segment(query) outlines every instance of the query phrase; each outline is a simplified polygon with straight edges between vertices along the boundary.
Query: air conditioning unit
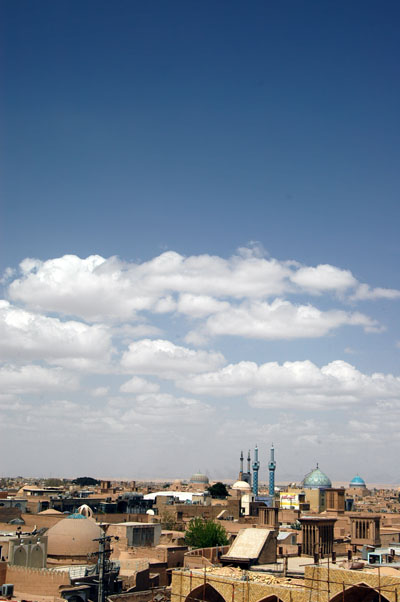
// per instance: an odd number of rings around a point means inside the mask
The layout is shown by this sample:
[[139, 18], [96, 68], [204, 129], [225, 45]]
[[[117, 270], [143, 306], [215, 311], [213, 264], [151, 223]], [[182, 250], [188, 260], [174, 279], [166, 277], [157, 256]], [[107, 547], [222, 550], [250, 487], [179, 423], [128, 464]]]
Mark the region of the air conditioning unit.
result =
[[13, 595], [14, 589], [14, 585], [12, 584], [3, 584], [1, 587], [2, 596], [7, 597], [12, 597]]

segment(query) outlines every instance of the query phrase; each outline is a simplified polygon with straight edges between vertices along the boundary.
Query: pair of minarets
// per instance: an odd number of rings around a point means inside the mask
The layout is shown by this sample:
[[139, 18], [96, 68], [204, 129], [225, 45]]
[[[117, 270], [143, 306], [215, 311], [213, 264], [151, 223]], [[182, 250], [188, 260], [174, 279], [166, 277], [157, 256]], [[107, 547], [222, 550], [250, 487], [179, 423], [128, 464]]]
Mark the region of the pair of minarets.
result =
[[[274, 452], [274, 448], [273, 443], [270, 450], [270, 458], [268, 466], [269, 474], [269, 495], [273, 497], [275, 492], [275, 474], [276, 464]], [[258, 457], [258, 448], [256, 444], [254, 455], [254, 461], [252, 466], [253, 472], [253, 479], [252, 490], [254, 495], [258, 497], [258, 475], [260, 464]], [[243, 474], [243, 452], [241, 452], [241, 458], [240, 456], [241, 466], [241, 474]], [[249, 450], [247, 461], [248, 459], [248, 473], [250, 473], [250, 452]]]

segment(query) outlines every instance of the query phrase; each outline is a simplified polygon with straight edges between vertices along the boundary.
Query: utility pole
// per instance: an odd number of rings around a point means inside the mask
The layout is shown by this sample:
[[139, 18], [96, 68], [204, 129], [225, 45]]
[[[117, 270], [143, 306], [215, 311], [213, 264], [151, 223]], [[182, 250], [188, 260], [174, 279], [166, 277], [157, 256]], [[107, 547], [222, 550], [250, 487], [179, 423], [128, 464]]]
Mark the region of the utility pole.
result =
[[104, 533], [102, 536], [93, 540], [99, 542], [99, 549], [96, 554], [98, 558], [97, 562], [98, 570], [98, 602], [105, 602], [106, 597], [108, 593], [107, 589], [106, 574], [107, 570], [109, 567], [109, 558], [112, 551], [109, 545], [112, 539], [118, 540], [120, 538], [117, 536], [108, 536]]

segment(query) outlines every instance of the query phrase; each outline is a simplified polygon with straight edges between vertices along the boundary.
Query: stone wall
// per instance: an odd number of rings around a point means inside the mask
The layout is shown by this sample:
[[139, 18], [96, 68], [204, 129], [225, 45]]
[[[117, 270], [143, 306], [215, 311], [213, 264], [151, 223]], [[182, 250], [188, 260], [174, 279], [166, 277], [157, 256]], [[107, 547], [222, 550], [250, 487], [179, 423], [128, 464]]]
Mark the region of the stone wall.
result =
[[[172, 583], [171, 602], [184, 602], [192, 591], [195, 597], [202, 598], [202, 594], [201, 590], [205, 583], [210, 585], [223, 597], [226, 602], [238, 601], [243, 602], [258, 602], [270, 596], [276, 596], [283, 602], [310, 602], [309, 597], [309, 593], [299, 588], [291, 588], [275, 585], [269, 585], [262, 583], [219, 576], [198, 571], [183, 570], [185, 571], [174, 571], [172, 575]], [[197, 592], [195, 590], [199, 588]]]
[[121, 552], [128, 552], [131, 559], [145, 559], [150, 561], [167, 563], [168, 568], [171, 568], [179, 566], [183, 566], [184, 560], [184, 555], [187, 550], [187, 546], [178, 546], [140, 547], [129, 547], [128, 549], [123, 545], [119, 547], [120, 541], [113, 543], [113, 548], [112, 559], [118, 559]]
[[46, 569], [37, 569], [14, 566], [7, 566], [6, 582], [14, 585], [14, 594], [18, 597], [26, 598], [33, 595], [44, 596], [59, 596], [59, 590], [60, 586], [70, 585], [69, 571], [57, 571]]
[[220, 557], [228, 552], [230, 546], [220, 546], [216, 547], [213, 547], [196, 549], [191, 551], [184, 554], [184, 567], [192, 569], [204, 568], [206, 566], [211, 566], [219, 561]]
[[21, 517], [21, 511], [19, 508], [11, 507], [0, 507], [0, 522], [3, 523], [9, 523], [10, 520], [16, 519]]
[[[304, 587], [272, 585], [246, 580], [246, 572], [243, 573], [244, 580], [238, 578], [221, 576], [203, 571], [197, 570], [177, 570], [172, 572], [172, 589], [171, 602], [185, 602], [188, 596], [202, 600], [202, 591], [205, 584], [209, 585], [221, 595], [226, 602], [238, 601], [243, 602], [260, 602], [271, 596], [277, 596], [281, 602], [341, 602], [341, 597], [353, 587], [362, 583], [362, 587], [370, 587], [374, 589], [391, 602], [396, 602], [400, 594], [400, 577], [392, 576], [381, 576], [377, 573], [330, 568], [312, 565], [305, 568], [305, 578]], [[365, 596], [365, 592], [362, 592], [361, 598]], [[353, 598], [357, 601], [357, 595]]]
[[386, 576], [381, 576], [377, 573], [370, 572], [339, 569], [330, 569], [323, 567], [312, 566], [305, 567], [305, 586], [312, 589], [313, 594], [312, 599], [321, 602], [327, 602], [338, 596], [338, 599], [352, 586], [361, 584], [366, 585], [378, 591], [381, 590], [381, 594], [391, 602], [397, 602], [397, 599], [400, 594], [400, 577]]

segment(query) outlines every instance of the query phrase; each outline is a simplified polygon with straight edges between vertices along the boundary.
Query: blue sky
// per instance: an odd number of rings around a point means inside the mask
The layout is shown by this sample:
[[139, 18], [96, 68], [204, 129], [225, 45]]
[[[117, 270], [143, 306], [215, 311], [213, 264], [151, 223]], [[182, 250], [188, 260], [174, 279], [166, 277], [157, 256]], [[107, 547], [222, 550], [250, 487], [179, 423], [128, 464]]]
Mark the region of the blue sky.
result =
[[[278, 479], [299, 479], [318, 461], [334, 480], [346, 480], [359, 471], [368, 481], [399, 482], [398, 468], [386, 458], [398, 454], [400, 417], [399, 342], [399, 82], [398, 2], [355, 2], [156, 2], [46, 1], [1, 3], [2, 32], [0, 270], [4, 274], [0, 379], [4, 451], [16, 435], [30, 453], [8, 460], [4, 474], [74, 474], [78, 458], [83, 471], [101, 476], [154, 477], [188, 476], [200, 467], [214, 478], [235, 477], [240, 449], [258, 444], [265, 456], [272, 438], [277, 448]], [[58, 443], [50, 458], [45, 451], [49, 443]]]

